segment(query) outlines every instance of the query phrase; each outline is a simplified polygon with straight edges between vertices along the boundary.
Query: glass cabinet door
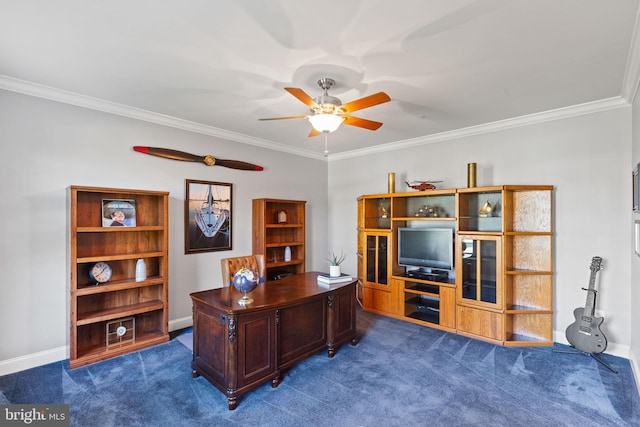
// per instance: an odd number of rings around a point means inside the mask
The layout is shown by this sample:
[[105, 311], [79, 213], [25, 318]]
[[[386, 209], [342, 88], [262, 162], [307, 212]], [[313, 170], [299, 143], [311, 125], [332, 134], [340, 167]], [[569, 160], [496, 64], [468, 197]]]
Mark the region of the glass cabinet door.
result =
[[475, 305], [501, 308], [502, 302], [502, 284], [500, 260], [501, 246], [501, 238], [494, 236], [458, 236], [459, 268], [461, 278], [461, 285], [458, 293], [459, 301]]
[[387, 285], [388, 279], [388, 244], [389, 236], [386, 234], [367, 234], [366, 239], [366, 257], [365, 261], [366, 265], [366, 281], [370, 283], [374, 283], [382, 285]]

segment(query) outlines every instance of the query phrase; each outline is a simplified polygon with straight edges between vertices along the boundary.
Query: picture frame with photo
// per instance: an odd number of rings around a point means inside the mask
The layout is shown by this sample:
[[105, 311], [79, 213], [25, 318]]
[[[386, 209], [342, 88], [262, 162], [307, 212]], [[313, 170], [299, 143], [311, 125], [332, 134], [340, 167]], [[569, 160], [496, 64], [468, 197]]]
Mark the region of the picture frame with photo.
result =
[[136, 227], [136, 201], [131, 199], [102, 199], [102, 227], [114, 227], [119, 226], [132, 227]]
[[228, 183], [193, 180], [187, 179], [185, 193], [185, 254], [189, 254], [212, 251], [232, 250], [232, 184]]

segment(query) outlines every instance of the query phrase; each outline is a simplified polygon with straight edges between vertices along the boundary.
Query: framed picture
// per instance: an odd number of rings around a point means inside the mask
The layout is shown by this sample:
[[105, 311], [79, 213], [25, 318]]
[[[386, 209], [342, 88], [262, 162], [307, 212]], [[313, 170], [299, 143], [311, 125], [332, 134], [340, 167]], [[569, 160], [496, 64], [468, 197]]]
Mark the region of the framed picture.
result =
[[202, 252], [226, 250], [232, 250], [231, 238], [232, 210], [232, 184], [228, 183], [213, 182], [194, 180], [186, 180], [185, 213], [185, 253], [189, 254]]
[[105, 227], [123, 226], [136, 227], [136, 217], [135, 200], [123, 199], [102, 199], [102, 226]]
[[639, 196], [640, 188], [639, 182], [640, 162], [633, 171], [632, 174], [632, 187], [633, 195], [632, 193], [633, 207], [633, 212], [640, 212], [640, 205], [639, 207], [640, 199], [640, 194]]

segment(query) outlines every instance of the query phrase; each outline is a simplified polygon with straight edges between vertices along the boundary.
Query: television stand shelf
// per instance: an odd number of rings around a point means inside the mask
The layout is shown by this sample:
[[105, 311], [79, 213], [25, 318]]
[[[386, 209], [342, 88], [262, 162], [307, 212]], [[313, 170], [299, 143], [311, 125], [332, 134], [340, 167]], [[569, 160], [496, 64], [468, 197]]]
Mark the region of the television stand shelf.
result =
[[410, 272], [404, 275], [408, 278], [437, 282], [445, 283], [449, 283], [449, 278], [447, 273], [427, 273], [423, 272], [413, 273]]
[[431, 281], [401, 276], [394, 276], [392, 282], [397, 284], [403, 295], [403, 305], [399, 311], [397, 317], [413, 322], [453, 332], [455, 332], [455, 283]]

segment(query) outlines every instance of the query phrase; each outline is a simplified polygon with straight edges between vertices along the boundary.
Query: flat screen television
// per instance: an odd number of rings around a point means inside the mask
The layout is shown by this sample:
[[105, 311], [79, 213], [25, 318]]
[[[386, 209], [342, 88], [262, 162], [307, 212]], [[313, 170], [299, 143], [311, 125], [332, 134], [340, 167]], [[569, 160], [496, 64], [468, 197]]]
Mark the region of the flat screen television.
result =
[[450, 228], [401, 228], [398, 229], [398, 263], [403, 266], [408, 267], [418, 267], [421, 271], [430, 272], [441, 270], [453, 271], [454, 265], [454, 246], [453, 237], [454, 231]]

